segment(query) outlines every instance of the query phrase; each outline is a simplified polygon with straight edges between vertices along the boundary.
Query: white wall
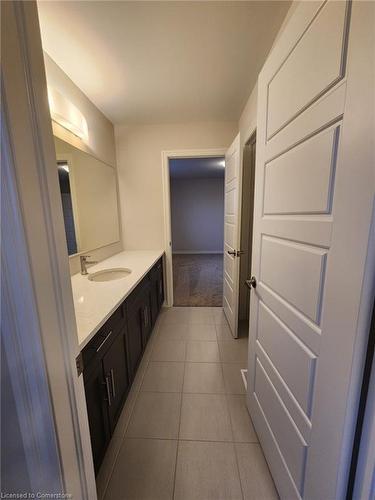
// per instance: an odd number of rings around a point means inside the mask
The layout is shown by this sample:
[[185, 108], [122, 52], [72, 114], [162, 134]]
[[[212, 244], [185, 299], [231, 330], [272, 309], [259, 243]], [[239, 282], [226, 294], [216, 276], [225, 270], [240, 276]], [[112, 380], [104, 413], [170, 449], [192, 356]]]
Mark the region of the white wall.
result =
[[171, 179], [171, 215], [172, 237], [172, 252], [177, 253], [216, 253], [223, 252], [224, 190], [224, 177], [222, 178], [195, 178]]
[[239, 120], [239, 126], [241, 149], [241, 159], [242, 157], [243, 147], [249, 139], [253, 133], [256, 127], [257, 115], [257, 98], [258, 88], [256, 83], [243, 110]]
[[162, 167], [161, 152], [165, 150], [226, 148], [232, 141], [238, 130], [237, 122], [212, 122], [204, 123], [167, 124], [158, 125], [116, 126], [115, 130], [117, 153], [123, 239], [125, 249], [164, 249], [164, 225], [163, 202]]
[[[248, 90], [250, 91], [249, 97], [242, 111], [239, 121], [239, 128], [241, 144], [241, 155], [244, 146], [252, 134], [256, 127], [257, 117], [257, 100], [258, 88], [257, 81], [253, 88]], [[281, 34], [284, 30], [290, 18], [300, 2], [298, 0], [294, 0], [287, 12], [283, 22], [278, 32], [275, 37], [273, 44], [270, 51], [271, 52]]]
[[[116, 154], [114, 130], [113, 125], [104, 115], [87, 97], [69, 78], [45, 52], [44, 54], [45, 68], [46, 72], [47, 84], [57, 90], [76, 106], [83, 114], [87, 120], [89, 139], [85, 142], [57, 124], [53, 123], [53, 129], [54, 135], [81, 150], [89, 153], [108, 164], [116, 168]], [[122, 241], [89, 251], [92, 258], [99, 261], [123, 250]], [[71, 256], [69, 260], [71, 275], [79, 272], [79, 256]]]
[[76, 106], [81, 112], [87, 120], [89, 134], [86, 143], [61, 127], [58, 127], [59, 134], [68, 134], [64, 137], [59, 137], [80, 149], [88, 151], [95, 155], [99, 159], [113, 166], [116, 166], [116, 156], [114, 130], [113, 124], [105, 116], [70, 79], [53, 60], [47, 53], [44, 53], [45, 68], [46, 72], [47, 84], [58, 91]]

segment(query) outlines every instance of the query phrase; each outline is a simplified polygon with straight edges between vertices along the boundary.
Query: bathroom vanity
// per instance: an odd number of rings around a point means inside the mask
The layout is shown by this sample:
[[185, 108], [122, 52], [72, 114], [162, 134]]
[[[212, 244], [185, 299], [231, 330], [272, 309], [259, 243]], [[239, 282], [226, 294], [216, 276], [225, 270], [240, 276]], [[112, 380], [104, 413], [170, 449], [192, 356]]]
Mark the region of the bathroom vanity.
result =
[[[164, 299], [163, 272], [163, 259], [162, 252], [144, 251], [145, 252], [124, 251], [90, 268], [87, 277], [79, 274], [72, 277], [73, 293], [83, 368], [83, 375], [95, 472], [97, 473], [127, 396], [143, 353], [163, 303]], [[121, 279], [97, 282], [90, 280], [91, 276], [107, 269], [118, 269], [122, 267], [131, 271], [127, 276]]]
[[95, 473], [97, 473], [112, 435], [154, 325], [164, 300], [163, 271], [163, 251], [122, 251], [86, 269], [87, 265], [100, 255], [100, 249], [107, 249], [116, 244], [120, 245], [120, 219], [117, 181], [115, 168], [99, 159], [88, 151], [84, 151], [55, 136], [56, 158], [67, 246], [72, 272], [78, 267], [73, 264], [81, 261], [81, 273], [72, 275], [72, 287], [80, 354], [77, 360], [77, 368], [83, 375]]

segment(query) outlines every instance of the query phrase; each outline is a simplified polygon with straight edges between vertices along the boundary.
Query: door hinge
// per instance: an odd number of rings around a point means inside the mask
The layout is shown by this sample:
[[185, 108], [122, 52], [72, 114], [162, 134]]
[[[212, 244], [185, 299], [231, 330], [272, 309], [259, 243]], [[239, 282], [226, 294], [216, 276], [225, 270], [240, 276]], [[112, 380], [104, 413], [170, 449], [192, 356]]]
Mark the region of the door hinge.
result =
[[78, 356], [77, 356], [75, 361], [76, 361], [77, 376], [79, 377], [83, 372], [83, 368], [84, 368], [82, 352], [80, 352]]

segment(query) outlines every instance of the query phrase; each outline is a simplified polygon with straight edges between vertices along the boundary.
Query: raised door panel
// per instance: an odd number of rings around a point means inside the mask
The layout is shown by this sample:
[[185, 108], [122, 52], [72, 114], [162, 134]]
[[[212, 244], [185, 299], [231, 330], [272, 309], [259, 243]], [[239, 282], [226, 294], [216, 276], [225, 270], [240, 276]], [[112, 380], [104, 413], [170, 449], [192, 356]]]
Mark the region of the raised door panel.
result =
[[333, 1], [325, 4], [303, 34], [301, 38], [268, 84], [267, 135], [268, 139], [295, 117], [342, 78], [344, 73], [344, 56], [346, 37], [346, 17], [347, 3], [343, 1]]
[[227, 185], [227, 186], [225, 194], [225, 212], [226, 218], [231, 217], [229, 216], [234, 216], [236, 212], [236, 196], [235, 187], [232, 182], [231, 184]]
[[259, 302], [258, 336], [258, 340], [268, 356], [273, 365], [291, 391], [306, 414], [310, 416], [312, 390], [316, 357], [296, 336], [263, 302]]
[[301, 489], [303, 479], [304, 463], [307, 449], [307, 445], [290, 415], [283, 403], [262, 365], [258, 359], [256, 364], [255, 385], [254, 392], [258, 404], [268, 424], [269, 425], [281, 451], [287, 462], [289, 469], [298, 488]]
[[232, 149], [225, 157], [226, 182], [229, 183], [231, 182], [237, 177], [238, 173], [238, 169], [236, 161], [237, 159], [238, 152], [236, 149]]
[[[235, 270], [235, 259], [226, 251], [224, 254], [224, 264], [225, 274], [232, 283], [233, 283], [234, 276]], [[228, 251], [231, 248], [227, 248]]]
[[[331, 208], [332, 192], [338, 134], [338, 126], [310, 138], [265, 165], [264, 215], [282, 214], [329, 213]], [[280, 190], [280, 185], [284, 184], [284, 179], [288, 179], [290, 183], [285, 183], [285, 188]]]
[[261, 246], [260, 280], [309, 318], [319, 325], [320, 318], [320, 307], [322, 296], [326, 255], [326, 250], [284, 240], [263, 236]]

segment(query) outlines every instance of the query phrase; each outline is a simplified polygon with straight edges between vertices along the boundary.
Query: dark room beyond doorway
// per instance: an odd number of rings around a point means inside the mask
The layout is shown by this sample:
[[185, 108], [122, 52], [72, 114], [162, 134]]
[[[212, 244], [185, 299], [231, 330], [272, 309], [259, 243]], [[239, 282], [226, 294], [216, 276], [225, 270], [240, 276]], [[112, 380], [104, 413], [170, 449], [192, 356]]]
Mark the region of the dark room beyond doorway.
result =
[[171, 204], [172, 252], [173, 266], [173, 284], [174, 306], [187, 306], [218, 307], [222, 305], [223, 274], [223, 242], [224, 182], [225, 160], [221, 157], [216, 158], [194, 158], [174, 159], [169, 161]]

